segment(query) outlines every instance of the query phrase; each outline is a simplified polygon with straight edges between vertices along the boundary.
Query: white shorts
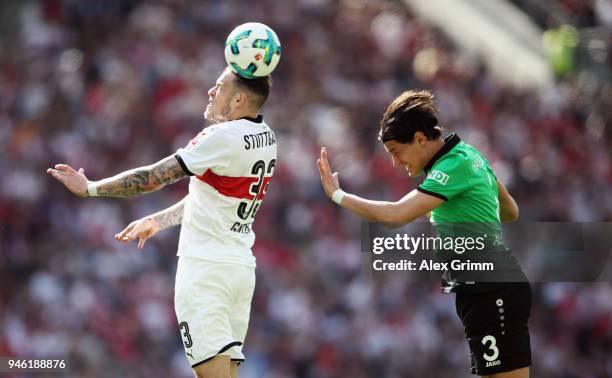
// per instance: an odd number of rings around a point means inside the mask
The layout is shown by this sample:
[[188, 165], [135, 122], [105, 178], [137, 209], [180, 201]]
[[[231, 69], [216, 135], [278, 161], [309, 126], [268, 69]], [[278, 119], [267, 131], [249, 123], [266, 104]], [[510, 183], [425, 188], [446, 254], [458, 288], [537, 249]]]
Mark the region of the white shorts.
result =
[[244, 361], [242, 346], [244, 342], [248, 327], [251, 303], [255, 285], [255, 267], [211, 262], [196, 258], [180, 256], [178, 262], [175, 286], [175, 309], [181, 336], [188, 361], [193, 368], [219, 355], [227, 355], [234, 361]]

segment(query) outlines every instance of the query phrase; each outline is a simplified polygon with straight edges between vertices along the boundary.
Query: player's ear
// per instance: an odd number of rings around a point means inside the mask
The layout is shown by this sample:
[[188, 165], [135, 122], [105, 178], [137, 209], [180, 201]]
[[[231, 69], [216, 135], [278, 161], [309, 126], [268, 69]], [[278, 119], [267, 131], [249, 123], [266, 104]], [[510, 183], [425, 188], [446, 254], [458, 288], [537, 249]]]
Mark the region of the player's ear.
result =
[[233, 100], [235, 106], [241, 105], [245, 105], [247, 101], [247, 97], [245, 93], [241, 91], [240, 91], [236, 93], [233, 99]]
[[421, 145], [425, 142], [426, 138], [424, 134], [420, 131], [416, 131], [413, 138], [413, 142], [417, 144], [415, 145]]

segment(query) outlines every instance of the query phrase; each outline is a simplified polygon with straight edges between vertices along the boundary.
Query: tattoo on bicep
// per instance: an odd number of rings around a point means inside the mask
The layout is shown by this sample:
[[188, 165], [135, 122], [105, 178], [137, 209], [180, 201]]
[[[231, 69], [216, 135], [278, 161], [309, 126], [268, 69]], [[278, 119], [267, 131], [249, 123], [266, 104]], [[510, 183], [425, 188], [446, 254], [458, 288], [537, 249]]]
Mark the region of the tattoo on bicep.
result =
[[154, 165], [151, 171], [151, 178], [154, 184], [159, 185], [164, 185], [168, 184], [173, 183], [187, 176], [184, 170], [178, 161], [174, 156], [170, 156]]
[[110, 179], [103, 180], [97, 188], [97, 192], [99, 196], [109, 196], [114, 197], [131, 196], [150, 192], [159, 189], [164, 186], [175, 182], [187, 176], [177, 159], [173, 155], [153, 165], [136, 169], [122, 173]]

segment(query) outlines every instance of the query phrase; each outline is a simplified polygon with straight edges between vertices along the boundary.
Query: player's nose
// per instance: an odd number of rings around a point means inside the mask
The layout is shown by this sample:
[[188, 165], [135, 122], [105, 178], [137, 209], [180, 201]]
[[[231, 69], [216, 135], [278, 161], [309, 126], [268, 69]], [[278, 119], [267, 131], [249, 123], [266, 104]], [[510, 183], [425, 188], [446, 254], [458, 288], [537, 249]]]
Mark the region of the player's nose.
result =
[[392, 156], [393, 166], [397, 168], [400, 167], [402, 167], [404, 164], [398, 159], [394, 156]]
[[209, 89], [208, 92], [207, 91], [209, 97], [215, 97], [216, 93], [215, 87], [213, 87]]

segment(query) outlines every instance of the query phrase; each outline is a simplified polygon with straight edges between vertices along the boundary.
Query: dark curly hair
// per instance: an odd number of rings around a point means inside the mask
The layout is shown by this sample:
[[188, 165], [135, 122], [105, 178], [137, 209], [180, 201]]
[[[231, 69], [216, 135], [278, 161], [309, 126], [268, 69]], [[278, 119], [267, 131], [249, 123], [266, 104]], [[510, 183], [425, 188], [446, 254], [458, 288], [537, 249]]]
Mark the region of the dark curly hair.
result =
[[395, 140], [400, 143], [405, 144], [409, 144], [413, 142], [414, 135], [417, 131], [421, 131], [430, 141], [441, 137], [441, 128], [438, 124], [437, 111], [435, 107], [433, 94], [426, 90], [416, 91], [409, 90], [404, 92], [393, 101], [386, 110], [380, 123], [379, 139], [384, 143], [391, 140]]

